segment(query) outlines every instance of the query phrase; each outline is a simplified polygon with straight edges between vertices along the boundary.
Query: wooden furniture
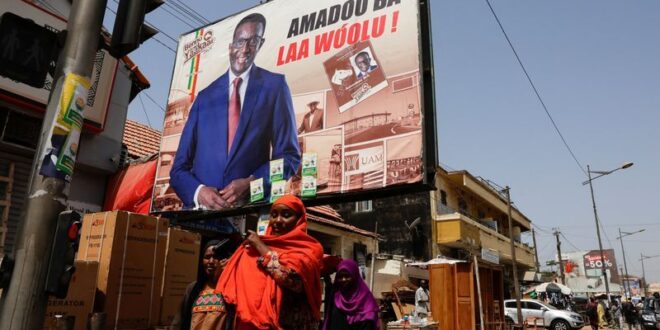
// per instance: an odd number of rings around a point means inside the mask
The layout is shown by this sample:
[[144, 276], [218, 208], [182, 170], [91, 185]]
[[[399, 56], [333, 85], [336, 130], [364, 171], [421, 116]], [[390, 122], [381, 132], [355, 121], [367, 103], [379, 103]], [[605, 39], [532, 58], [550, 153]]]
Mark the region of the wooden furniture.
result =
[[477, 287], [474, 264], [470, 262], [461, 262], [463, 263], [449, 264], [429, 265], [430, 291], [430, 302], [433, 319], [439, 323], [438, 330], [471, 329], [493, 330], [504, 328], [503, 283], [502, 269], [498, 266], [492, 266], [483, 262], [479, 262], [479, 282], [483, 307], [482, 311], [484, 320], [480, 320], [479, 301], [477, 294]]

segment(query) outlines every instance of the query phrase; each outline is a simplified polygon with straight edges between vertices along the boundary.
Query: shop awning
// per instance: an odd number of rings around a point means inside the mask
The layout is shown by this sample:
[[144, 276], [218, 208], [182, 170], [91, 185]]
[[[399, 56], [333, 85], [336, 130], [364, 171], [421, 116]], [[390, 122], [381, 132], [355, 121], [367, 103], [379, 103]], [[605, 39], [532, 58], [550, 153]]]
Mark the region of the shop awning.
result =
[[152, 192], [155, 178], [157, 163], [157, 159], [153, 159], [139, 164], [132, 164], [113, 176], [108, 184], [103, 211], [107, 211], [120, 210], [143, 214], [149, 214]]

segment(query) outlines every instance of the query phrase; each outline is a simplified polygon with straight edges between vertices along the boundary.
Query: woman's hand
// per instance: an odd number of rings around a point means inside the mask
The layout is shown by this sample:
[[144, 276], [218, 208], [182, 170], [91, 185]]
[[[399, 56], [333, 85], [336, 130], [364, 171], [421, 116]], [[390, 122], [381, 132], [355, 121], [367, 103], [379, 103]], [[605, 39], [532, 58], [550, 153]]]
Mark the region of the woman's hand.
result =
[[268, 253], [270, 251], [265, 243], [262, 241], [257, 233], [251, 230], [248, 230], [248, 232], [247, 236], [245, 240], [246, 246], [250, 246], [256, 249], [260, 254], [260, 255], [264, 255]]

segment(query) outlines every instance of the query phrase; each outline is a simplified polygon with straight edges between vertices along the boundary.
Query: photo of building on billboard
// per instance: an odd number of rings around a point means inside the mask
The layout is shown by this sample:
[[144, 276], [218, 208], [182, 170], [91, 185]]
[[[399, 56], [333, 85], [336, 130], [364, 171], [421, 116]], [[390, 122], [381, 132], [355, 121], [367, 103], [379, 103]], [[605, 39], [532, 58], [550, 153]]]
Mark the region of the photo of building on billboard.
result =
[[[321, 1], [289, 1], [284, 9], [277, 0], [266, 3], [198, 29], [180, 37], [165, 119], [163, 137], [152, 205], [152, 211], [172, 211], [197, 208], [222, 209], [237, 207], [250, 203], [268, 202], [271, 192], [301, 194], [303, 183], [308, 194], [312, 183], [316, 185], [311, 197], [380, 189], [396, 185], [418, 184], [423, 181], [425, 170], [423, 164], [425, 141], [422, 131], [424, 116], [421, 79], [419, 1], [349, 1], [325, 0]], [[305, 157], [314, 159], [315, 168], [301, 168]]]

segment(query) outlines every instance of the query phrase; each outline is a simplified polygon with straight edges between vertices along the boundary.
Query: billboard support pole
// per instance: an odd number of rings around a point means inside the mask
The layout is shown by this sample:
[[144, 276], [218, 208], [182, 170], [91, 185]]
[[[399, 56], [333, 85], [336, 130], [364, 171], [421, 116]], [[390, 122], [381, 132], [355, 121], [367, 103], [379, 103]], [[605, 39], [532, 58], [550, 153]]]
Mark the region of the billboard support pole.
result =
[[68, 183], [63, 179], [40, 175], [42, 159], [55, 127], [66, 74], [70, 73], [89, 78], [91, 75], [107, 0], [83, 1], [73, 1], [67, 27], [68, 33], [64, 48], [60, 54], [53, 86], [44, 118], [39, 142], [31, 173], [28, 198], [23, 213], [23, 224], [19, 231], [15, 252], [15, 265], [9, 287], [3, 294], [2, 306], [0, 306], [0, 329], [42, 329], [48, 296], [44, 290], [52, 242], [56, 228], [58, 214], [65, 209], [68, 190]]

